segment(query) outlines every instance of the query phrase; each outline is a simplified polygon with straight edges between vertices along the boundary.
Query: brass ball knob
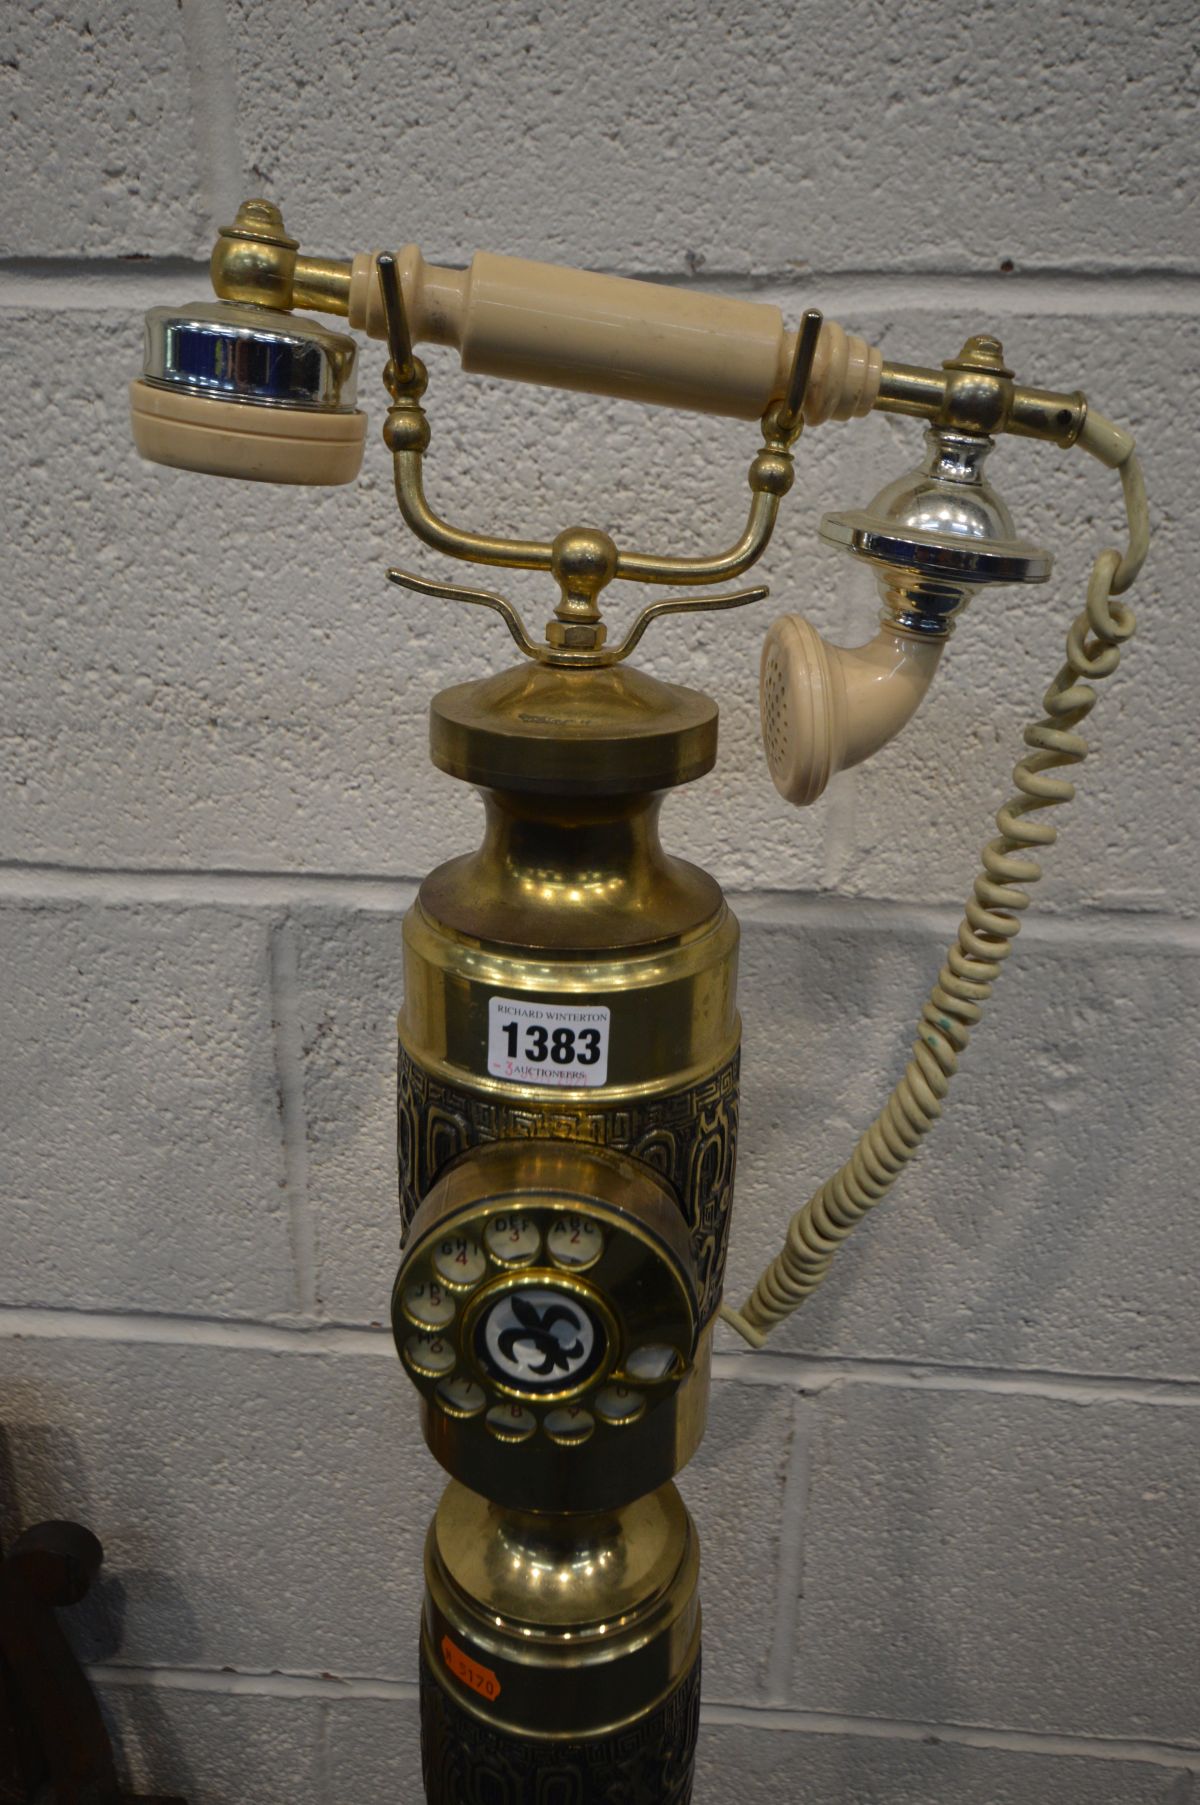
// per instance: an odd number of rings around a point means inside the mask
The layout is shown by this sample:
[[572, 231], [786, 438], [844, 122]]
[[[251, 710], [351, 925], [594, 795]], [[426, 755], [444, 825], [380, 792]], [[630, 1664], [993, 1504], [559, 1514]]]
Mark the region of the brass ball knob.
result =
[[553, 542], [551, 567], [553, 575], [566, 595], [582, 595], [593, 597], [612, 580], [616, 572], [618, 557], [617, 545], [608, 534], [598, 529], [574, 527], [562, 531]]

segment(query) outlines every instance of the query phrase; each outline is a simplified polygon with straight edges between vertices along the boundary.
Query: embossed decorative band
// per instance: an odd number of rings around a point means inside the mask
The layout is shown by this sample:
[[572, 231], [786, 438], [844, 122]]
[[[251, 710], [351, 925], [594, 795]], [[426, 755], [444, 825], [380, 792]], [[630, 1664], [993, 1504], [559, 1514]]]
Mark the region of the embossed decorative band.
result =
[[447, 1165], [466, 1151], [497, 1140], [545, 1139], [578, 1142], [633, 1155], [665, 1179], [677, 1196], [689, 1233], [700, 1295], [700, 1320], [706, 1325], [720, 1303], [735, 1172], [738, 1113], [739, 1053], [703, 1080], [680, 1091], [612, 1104], [569, 1101], [553, 1094], [533, 1103], [526, 1094], [513, 1100], [449, 1084], [427, 1073], [401, 1044], [398, 1065], [398, 1143], [401, 1216], [406, 1230], [423, 1198]]
[[428, 1805], [691, 1805], [700, 1698], [700, 1659], [696, 1660], [681, 1684], [654, 1710], [599, 1738], [576, 1741], [511, 1736], [454, 1702], [437, 1681], [423, 1649], [420, 1674], [423, 1775]]

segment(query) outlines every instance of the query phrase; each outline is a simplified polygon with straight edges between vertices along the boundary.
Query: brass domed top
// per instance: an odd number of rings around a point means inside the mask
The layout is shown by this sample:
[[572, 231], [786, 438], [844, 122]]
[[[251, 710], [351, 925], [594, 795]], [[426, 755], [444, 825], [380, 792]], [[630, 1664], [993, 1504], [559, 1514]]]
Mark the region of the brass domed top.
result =
[[526, 662], [496, 675], [441, 691], [431, 704], [431, 757], [440, 770], [485, 788], [580, 796], [617, 795], [668, 789], [698, 778], [712, 768], [716, 757], [718, 710], [715, 701], [700, 692], [666, 683], [627, 665], [574, 669]]

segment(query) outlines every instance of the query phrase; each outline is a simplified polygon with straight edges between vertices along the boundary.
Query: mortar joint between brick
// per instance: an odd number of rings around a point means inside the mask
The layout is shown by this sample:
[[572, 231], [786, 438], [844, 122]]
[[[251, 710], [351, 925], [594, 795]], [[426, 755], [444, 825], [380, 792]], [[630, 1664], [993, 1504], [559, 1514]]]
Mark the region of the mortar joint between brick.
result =
[[269, 991], [274, 1041], [275, 1072], [279, 1112], [282, 1180], [287, 1206], [297, 1307], [304, 1315], [318, 1314], [316, 1239], [308, 1192], [308, 1129], [304, 1085], [304, 1054], [298, 997], [299, 979], [295, 926], [287, 913], [269, 928]]
[[[1142, 1378], [1062, 1371], [938, 1365], [911, 1360], [721, 1350], [714, 1356], [713, 1373], [717, 1383], [755, 1384], [796, 1392], [815, 1404], [823, 1393], [853, 1386], [1063, 1402], [1084, 1406], [1111, 1404], [1190, 1409], [1200, 1408], [1200, 1378]], [[0, 1340], [89, 1341], [126, 1345], [203, 1347], [236, 1352], [258, 1351], [297, 1357], [396, 1359], [390, 1331], [318, 1317], [260, 1319], [124, 1310], [81, 1310], [62, 1307], [0, 1304]]]
[[816, 1427], [818, 1405], [810, 1397], [802, 1395], [794, 1399], [782, 1502], [776, 1575], [776, 1616], [766, 1667], [766, 1697], [781, 1706], [787, 1702], [792, 1689], [801, 1600], [803, 1596], [807, 1524], [812, 1471], [812, 1440]]
[[816, 1734], [901, 1742], [936, 1742], [968, 1749], [985, 1749], [1046, 1758], [1066, 1757], [1123, 1764], [1149, 1764], [1195, 1778], [1200, 1772], [1200, 1747], [1187, 1742], [1142, 1740], [1130, 1737], [1102, 1737], [1076, 1732], [1017, 1728], [1007, 1726], [860, 1716], [794, 1706], [786, 1708], [709, 1700], [702, 1708], [701, 1719], [704, 1724], [794, 1735]]
[[335, 1793], [331, 1731], [332, 1703], [323, 1697], [317, 1708], [318, 1712], [315, 1757], [315, 1777], [318, 1795], [324, 1805], [337, 1805]]
[[[714, 1727], [739, 1727], [767, 1733], [832, 1735], [898, 1742], [941, 1742], [971, 1749], [989, 1749], [1047, 1757], [1066, 1756], [1121, 1764], [1138, 1763], [1154, 1765], [1193, 1777], [1200, 1772], [1200, 1747], [1190, 1744], [961, 1723], [859, 1716], [820, 1710], [711, 1700], [702, 1705], [701, 1722]], [[333, 1704], [381, 1700], [408, 1703], [419, 1698], [417, 1683], [366, 1676], [340, 1676], [296, 1672], [95, 1664], [87, 1669], [92, 1681], [101, 1686], [277, 1698], [315, 1698]]]
[[222, 225], [232, 218], [242, 197], [243, 175], [234, 49], [224, 0], [179, 0], [191, 95], [193, 131], [200, 171], [200, 191], [205, 205], [200, 225], [202, 234], [211, 239]]
[[[788, 312], [818, 296], [826, 311], [851, 321], [870, 314], [918, 314], [968, 308], [1002, 318], [1052, 315], [1114, 317], [1138, 315], [1189, 317], [1200, 311], [1200, 275], [1182, 271], [1130, 271], [1110, 273], [1055, 271], [1030, 272], [1016, 280], [983, 272], [947, 271], [894, 272], [832, 269], [761, 274], [730, 270], [707, 273], [699, 284], [674, 272], [634, 270], [608, 272], [634, 278], [776, 302]], [[179, 280], [207, 279], [207, 259], [197, 252], [136, 258], [80, 255], [0, 258], [0, 309], [35, 306], [101, 309], [178, 300]], [[222, 202], [220, 188], [241, 192], [240, 156], [235, 153], [239, 174], [207, 177], [205, 185], [218, 191], [205, 207], [217, 225], [235, 210], [236, 200]]]
[[[409, 906], [419, 880], [411, 876], [368, 872], [256, 870], [235, 868], [125, 867], [59, 865], [0, 859], [0, 903], [93, 900], [113, 906], [150, 904], [179, 905], [213, 903], [275, 910], [312, 904], [347, 910], [400, 912]], [[905, 931], [931, 941], [931, 955], [956, 933], [963, 909], [960, 903], [915, 904], [903, 899], [819, 891], [729, 887], [725, 897], [745, 925], [890, 935]], [[1200, 951], [1200, 920], [1168, 911], [1105, 908], [1032, 915], [1022, 928], [1022, 943], [1117, 949], [1166, 949], [1191, 956]]]

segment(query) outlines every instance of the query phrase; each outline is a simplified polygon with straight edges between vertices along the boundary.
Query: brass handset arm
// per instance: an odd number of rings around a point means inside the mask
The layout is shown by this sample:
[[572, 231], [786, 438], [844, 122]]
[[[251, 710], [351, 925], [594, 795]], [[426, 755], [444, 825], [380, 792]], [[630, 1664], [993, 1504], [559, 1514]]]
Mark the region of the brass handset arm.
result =
[[478, 533], [457, 527], [442, 519], [429, 505], [424, 492], [422, 451], [393, 449], [396, 496], [402, 517], [413, 533], [430, 548], [452, 558], [510, 569], [550, 570], [553, 548], [551, 542]]
[[616, 578], [653, 584], [714, 584], [739, 576], [756, 562], [768, 545], [776, 523], [781, 492], [771, 494], [754, 492], [745, 529], [737, 541], [725, 552], [709, 557], [678, 557], [619, 551]]
[[769, 409], [763, 420], [764, 445], [752, 462], [747, 476], [753, 495], [746, 527], [738, 541], [727, 552], [708, 559], [649, 556], [635, 553], [618, 553], [617, 577], [653, 583], [715, 583], [741, 574], [761, 557], [774, 531], [781, 499], [790, 490], [795, 476], [790, 447], [802, 430], [804, 405], [824, 320], [817, 309], [807, 309], [796, 336], [784, 399]]
[[[481, 534], [457, 527], [442, 519], [428, 503], [423, 482], [423, 452], [416, 449], [393, 449], [396, 495], [402, 517], [417, 537], [432, 549], [450, 557], [510, 569], [550, 570], [553, 562], [553, 542]], [[769, 542], [777, 519], [779, 502], [786, 487], [769, 492], [755, 490], [743, 535], [727, 551], [708, 557], [678, 557], [619, 551], [614, 578], [657, 584], [714, 584], [740, 575], [757, 561]], [[792, 486], [789, 471], [785, 487]]]
[[879, 411], [927, 419], [934, 425], [993, 435], [1006, 433], [1048, 441], [1067, 449], [1077, 442], [1087, 414], [1086, 397], [1079, 391], [1068, 393], [1015, 385], [997, 341], [986, 334], [970, 338], [958, 358], [945, 361], [941, 370], [884, 361], [874, 407]]

